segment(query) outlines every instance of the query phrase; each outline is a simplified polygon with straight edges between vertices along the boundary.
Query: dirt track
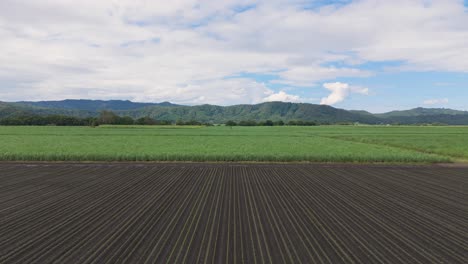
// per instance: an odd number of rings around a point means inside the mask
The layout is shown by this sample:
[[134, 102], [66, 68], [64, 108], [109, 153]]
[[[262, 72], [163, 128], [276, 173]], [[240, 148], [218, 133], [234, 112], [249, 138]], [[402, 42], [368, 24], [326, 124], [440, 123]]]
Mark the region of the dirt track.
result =
[[283, 165], [201, 164], [12, 164], [0, 164], [0, 263], [120, 263], [185, 263], [253, 263], [257, 262], [290, 263], [466, 263], [468, 251], [468, 201], [467, 196], [468, 168], [436, 166], [388, 166], [287, 164]]

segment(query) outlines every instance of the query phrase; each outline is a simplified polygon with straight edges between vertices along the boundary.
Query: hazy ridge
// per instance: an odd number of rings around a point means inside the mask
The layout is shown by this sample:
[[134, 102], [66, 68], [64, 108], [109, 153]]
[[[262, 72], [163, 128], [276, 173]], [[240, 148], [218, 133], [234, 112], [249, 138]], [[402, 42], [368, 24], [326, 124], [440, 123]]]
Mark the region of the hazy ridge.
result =
[[451, 125], [468, 125], [468, 112], [441, 108], [418, 108], [402, 111], [392, 111], [387, 113], [375, 114], [366, 111], [346, 110], [324, 105], [302, 103], [270, 102], [250, 105], [248, 104], [228, 106], [206, 105], [189, 106], [173, 104], [168, 102], [156, 103], [142, 103], [120, 100], [105, 101], [101, 100], [61, 100], [63, 101], [16, 102], [12, 103], [0, 102], [0, 118], [12, 117], [24, 115], [64, 115], [80, 117], [87, 117], [98, 116], [101, 110], [110, 110], [120, 115], [136, 118], [148, 116], [160, 120], [195, 120], [203, 122], [223, 123], [229, 120], [239, 121], [244, 120], [281, 120], [285, 121], [296, 120], [336, 123], [343, 123], [356, 122], [370, 124], [384, 124], [393, 123], [405, 124], [428, 123], [441, 123]]

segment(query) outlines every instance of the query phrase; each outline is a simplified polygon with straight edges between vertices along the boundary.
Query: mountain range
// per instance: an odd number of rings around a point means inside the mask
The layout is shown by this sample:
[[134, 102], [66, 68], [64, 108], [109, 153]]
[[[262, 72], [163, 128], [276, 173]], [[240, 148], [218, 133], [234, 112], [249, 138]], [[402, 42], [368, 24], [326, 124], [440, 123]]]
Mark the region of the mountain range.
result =
[[322, 123], [345, 123], [356, 122], [368, 124], [409, 124], [438, 123], [450, 125], [468, 125], [468, 112], [442, 108], [418, 108], [402, 111], [394, 111], [386, 113], [374, 114], [366, 111], [346, 110], [324, 105], [303, 103], [269, 102], [251, 105], [247, 104], [230, 106], [204, 105], [189, 106], [173, 104], [168, 102], [156, 103], [142, 103], [120, 100], [105, 101], [101, 100], [69, 100], [60, 101], [18, 102], [0, 102], [0, 118], [30, 115], [63, 115], [79, 117], [95, 117], [103, 110], [110, 110], [121, 116], [129, 116], [133, 118], [137, 118], [149, 116], [158, 120], [181, 120], [185, 121], [194, 120], [202, 122], [223, 123], [229, 120], [239, 121], [244, 120], [282, 120], [286, 122], [291, 120], [314, 121]]

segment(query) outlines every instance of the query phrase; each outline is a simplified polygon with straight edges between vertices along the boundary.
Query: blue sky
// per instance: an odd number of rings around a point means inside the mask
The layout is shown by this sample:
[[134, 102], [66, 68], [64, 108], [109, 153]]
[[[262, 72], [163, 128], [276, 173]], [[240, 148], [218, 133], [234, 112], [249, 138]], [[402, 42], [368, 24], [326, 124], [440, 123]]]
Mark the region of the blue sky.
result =
[[[352, 110], [369, 109], [361, 106], [372, 106], [371, 111], [376, 112], [384, 112], [390, 109], [408, 109], [416, 107], [450, 107], [455, 109], [468, 110], [468, 74], [461, 72], [427, 71], [420, 72], [414, 71], [403, 72], [382, 70], [382, 67], [398, 64], [393, 62], [390, 63], [368, 63], [359, 68], [374, 72], [373, 76], [362, 78], [337, 78], [323, 81], [325, 82], [333, 82], [352, 83], [364, 87], [373, 87], [368, 96], [354, 95], [334, 106]], [[319, 103], [320, 99], [328, 95], [328, 90], [320, 89], [320, 85], [313, 86], [312, 89], [274, 83], [274, 80], [278, 80], [277, 76], [273, 74], [248, 74], [244, 73], [240, 76], [256, 79], [260, 82], [268, 83], [269, 87], [276, 91], [287, 90], [299, 95], [303, 98], [309, 98], [308, 102]]]
[[213, 104], [226, 105], [272, 101], [283, 101], [325, 104], [347, 109], [360, 109], [377, 112], [418, 107], [440, 107], [468, 110], [468, 1], [452, 0], [230, 0], [209, 1], [185, 0], [168, 2], [123, 0], [107, 1], [81, 0], [19, 1], [5, 0], [0, 2], [0, 101], [83, 99], [121, 99], [148, 102], [169, 101], [182, 104]]

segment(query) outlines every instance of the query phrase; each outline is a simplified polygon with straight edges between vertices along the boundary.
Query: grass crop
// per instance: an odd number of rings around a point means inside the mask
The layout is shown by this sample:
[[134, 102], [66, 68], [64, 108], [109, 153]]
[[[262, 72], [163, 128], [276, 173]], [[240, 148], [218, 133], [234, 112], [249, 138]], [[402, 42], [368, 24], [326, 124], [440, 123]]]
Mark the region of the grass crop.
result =
[[211, 127], [145, 126], [104, 126], [99, 128], [79, 127], [0, 127], [0, 160], [17, 161], [266, 161], [288, 162], [293, 161], [332, 162], [393, 162], [397, 163], [416, 162], [448, 162], [460, 159], [468, 159], [468, 127], [408, 127], [344, 126], [296, 127]]

